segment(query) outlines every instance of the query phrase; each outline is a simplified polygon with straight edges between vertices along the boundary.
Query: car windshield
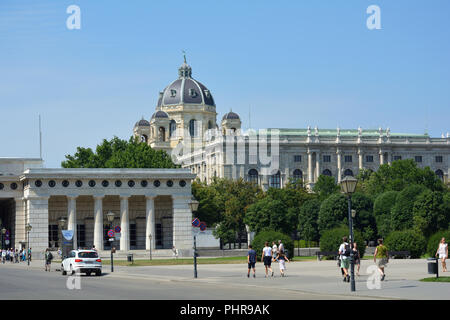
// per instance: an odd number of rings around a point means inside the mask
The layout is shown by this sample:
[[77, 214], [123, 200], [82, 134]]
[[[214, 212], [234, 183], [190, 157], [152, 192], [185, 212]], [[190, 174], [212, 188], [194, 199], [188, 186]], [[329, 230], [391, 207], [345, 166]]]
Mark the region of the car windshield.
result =
[[97, 252], [79, 252], [78, 255], [79, 258], [98, 258], [98, 256]]

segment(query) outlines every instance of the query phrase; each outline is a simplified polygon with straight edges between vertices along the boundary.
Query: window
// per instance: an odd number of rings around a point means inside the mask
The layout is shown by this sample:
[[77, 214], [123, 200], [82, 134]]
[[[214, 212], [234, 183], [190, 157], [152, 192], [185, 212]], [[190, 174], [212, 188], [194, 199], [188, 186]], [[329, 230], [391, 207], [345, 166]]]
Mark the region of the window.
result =
[[83, 225], [78, 224], [77, 227], [77, 244], [79, 248], [82, 248], [86, 246], [85, 239], [85, 227], [84, 223]]
[[353, 176], [353, 171], [349, 169], [346, 169], [344, 172], [344, 176]]
[[165, 140], [165, 128], [163, 127], [159, 127], [158, 132], [159, 132], [158, 139], [160, 142], [164, 142]]
[[435, 158], [435, 162], [440, 163], [444, 162], [443, 161], [443, 157], [441, 156], [436, 156]]
[[323, 162], [331, 162], [331, 155], [324, 155], [323, 158]]
[[415, 162], [420, 163], [422, 162], [422, 156], [415, 156]]
[[272, 175], [271, 174], [270, 181], [270, 187], [275, 188], [279, 188], [281, 187], [281, 183], [280, 172], [279, 170], [276, 174]]
[[258, 171], [255, 169], [250, 169], [248, 173], [248, 181], [251, 182], [258, 184]]
[[[49, 247], [54, 247], [59, 247], [58, 241], [59, 239], [58, 235], [59, 235], [58, 229], [58, 225], [57, 224], [55, 225], [50, 225], [48, 226], [49, 240]], [[54, 245], [54, 246], [52, 244], [53, 240], [55, 242]]]
[[443, 181], [444, 177], [443, 171], [439, 169], [435, 171], [436, 176], [437, 175], [439, 179]]
[[393, 157], [393, 161], [401, 160], [402, 158], [402, 156], [396, 155], [394, 156]]
[[329, 169], [325, 169], [322, 173], [324, 175], [328, 176], [332, 176], [332, 174], [330, 170]]
[[301, 157], [302, 159], [301, 155], [294, 155], [294, 162], [301, 162]]
[[176, 90], [172, 89], [170, 90], [171, 94], [170, 96], [173, 97], [177, 96], [176, 95]]
[[352, 162], [352, 156], [350, 155], [345, 155], [344, 157], [344, 161], [347, 162]]
[[191, 88], [190, 90], [189, 88], [189, 95], [194, 98], [197, 97], [197, 91], [196, 93], [195, 89]]
[[162, 236], [163, 238], [162, 231], [162, 226], [159, 222], [157, 225], [156, 223], [155, 233], [156, 231], [156, 241], [155, 245], [158, 246], [162, 246]]
[[301, 180], [302, 180], [303, 176], [302, 175], [302, 171], [300, 169], [296, 169], [295, 171], [294, 169], [293, 176], [294, 181]]
[[366, 162], [373, 162], [374, 160], [373, 155], [367, 155], [366, 158]]
[[176, 122], [175, 120], [171, 120], [170, 122], [169, 129], [169, 133], [170, 137], [171, 137], [175, 136], [176, 128]]
[[98, 258], [98, 256], [97, 252], [79, 252], [78, 255], [79, 258]]
[[136, 223], [130, 223], [130, 247], [136, 247], [136, 242], [137, 244], [136, 237]]
[[193, 119], [189, 121], [189, 132], [191, 137], [193, 137], [197, 136], [197, 124], [195, 119]]

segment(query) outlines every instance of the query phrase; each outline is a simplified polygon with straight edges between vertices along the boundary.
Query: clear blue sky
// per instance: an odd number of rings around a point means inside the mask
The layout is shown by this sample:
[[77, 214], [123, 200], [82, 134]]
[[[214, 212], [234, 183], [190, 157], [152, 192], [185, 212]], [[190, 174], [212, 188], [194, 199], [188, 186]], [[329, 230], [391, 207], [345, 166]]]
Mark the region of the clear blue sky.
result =
[[[0, 0], [0, 156], [39, 157], [38, 114], [42, 115], [43, 137], [43, 155], [47, 167], [58, 167], [66, 154], [73, 154], [77, 146], [94, 147], [104, 138], [130, 138], [134, 123], [144, 116], [148, 119], [154, 111], [159, 91], [177, 77], [177, 70], [182, 61], [182, 50], [187, 50], [188, 63], [193, 67], [193, 77], [205, 84], [211, 91], [216, 101], [219, 122], [224, 113], [231, 109], [240, 114], [245, 130], [248, 123], [250, 105], [252, 127], [305, 128], [309, 125], [321, 128], [367, 128], [390, 127], [391, 132], [423, 133], [427, 129], [430, 135], [438, 137], [450, 130], [450, 1], [313, 0], [272, 1], [260, 0], [123, 1], [63, 0]], [[67, 30], [66, 25], [66, 7], [76, 3], [81, 9], [81, 30]], [[375, 4], [381, 8], [381, 30], [367, 30], [367, 6]]]

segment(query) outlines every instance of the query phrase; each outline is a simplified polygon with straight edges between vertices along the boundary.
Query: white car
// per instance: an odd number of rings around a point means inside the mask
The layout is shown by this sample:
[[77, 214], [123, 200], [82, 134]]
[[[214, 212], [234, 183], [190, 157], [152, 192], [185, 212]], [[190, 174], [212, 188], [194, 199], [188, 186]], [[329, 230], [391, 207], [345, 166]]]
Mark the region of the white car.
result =
[[62, 275], [66, 275], [68, 272], [70, 276], [75, 273], [86, 273], [89, 277], [93, 272], [99, 277], [102, 273], [102, 262], [98, 255], [97, 251], [93, 250], [73, 250], [69, 252], [69, 256], [63, 259], [61, 266]]

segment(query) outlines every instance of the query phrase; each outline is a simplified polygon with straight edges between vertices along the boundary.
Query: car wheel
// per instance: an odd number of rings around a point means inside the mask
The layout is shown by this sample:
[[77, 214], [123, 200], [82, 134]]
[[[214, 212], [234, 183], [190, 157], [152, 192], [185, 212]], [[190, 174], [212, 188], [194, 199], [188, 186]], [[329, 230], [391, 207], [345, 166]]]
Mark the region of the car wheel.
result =
[[64, 277], [67, 273], [64, 269], [63, 265], [62, 267], [61, 265], [61, 272], [63, 276], [64, 274]]
[[102, 273], [101, 270], [97, 270], [99, 271], [96, 271], [96, 276], [101, 276]]

